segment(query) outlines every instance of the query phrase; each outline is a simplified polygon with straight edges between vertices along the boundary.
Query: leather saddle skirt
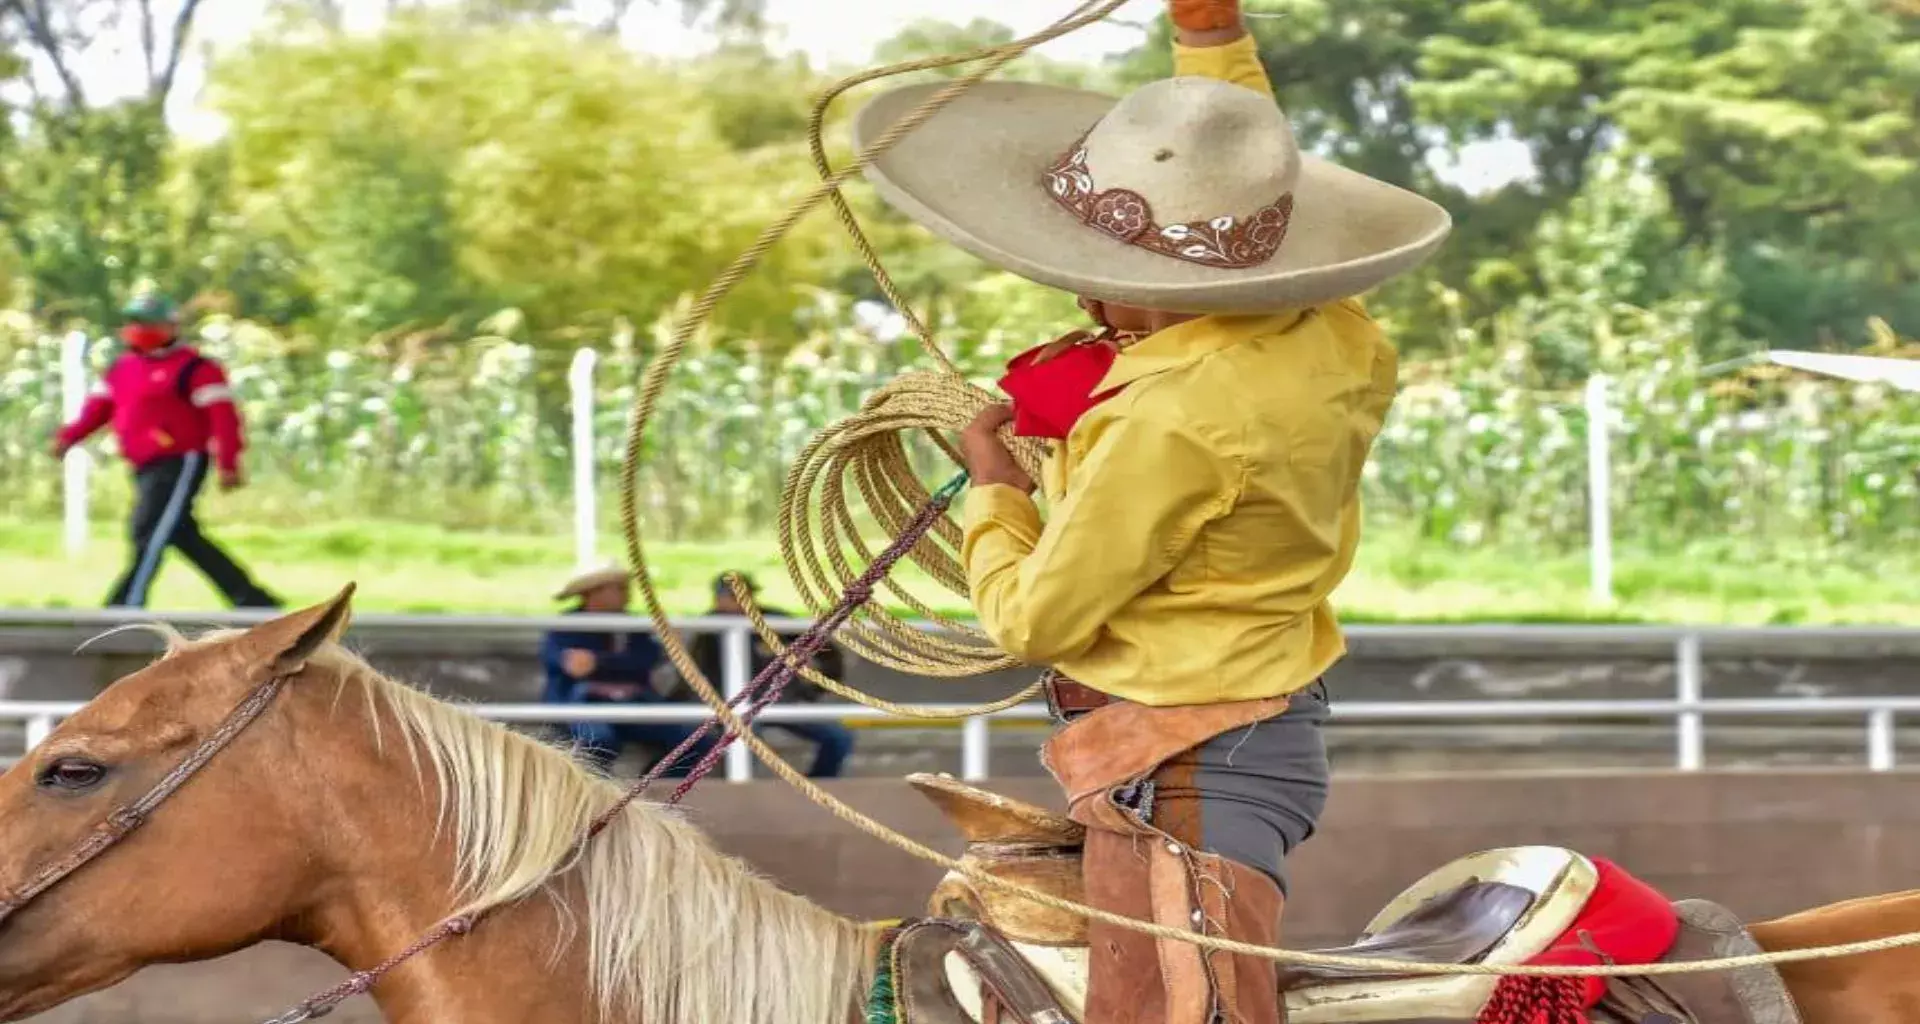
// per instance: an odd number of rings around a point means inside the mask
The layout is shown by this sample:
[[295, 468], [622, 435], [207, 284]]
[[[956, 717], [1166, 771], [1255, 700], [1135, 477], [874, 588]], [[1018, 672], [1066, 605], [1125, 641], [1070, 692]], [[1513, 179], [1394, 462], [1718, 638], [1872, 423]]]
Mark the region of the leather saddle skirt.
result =
[[[982, 885], [956, 872], [941, 880], [927, 908], [935, 920], [907, 925], [894, 955], [915, 998], [898, 1024], [1066, 1024], [1081, 1021], [1088, 973], [1085, 920]], [[1598, 886], [1598, 871], [1587, 857], [1558, 847], [1528, 846], [1482, 852], [1444, 864], [1391, 900], [1347, 947], [1319, 951], [1364, 959], [1440, 963], [1523, 963], [1543, 952], [1568, 930]], [[967, 841], [962, 860], [972, 868], [1079, 902], [1081, 826], [1049, 811], [974, 788], [944, 775], [913, 775], [908, 781], [940, 808]], [[1289, 1024], [1472, 1024], [1489, 1002], [1497, 976], [1395, 975], [1392, 971], [1286, 965], [1280, 970]], [[1801, 1024], [1778, 971], [1764, 966], [1730, 973], [1618, 979], [1591, 1018], [1597, 1024]], [[1705, 959], [1758, 950], [1737, 916], [1709, 902], [1690, 900], [1676, 903], [1682, 933], [1667, 959]]]

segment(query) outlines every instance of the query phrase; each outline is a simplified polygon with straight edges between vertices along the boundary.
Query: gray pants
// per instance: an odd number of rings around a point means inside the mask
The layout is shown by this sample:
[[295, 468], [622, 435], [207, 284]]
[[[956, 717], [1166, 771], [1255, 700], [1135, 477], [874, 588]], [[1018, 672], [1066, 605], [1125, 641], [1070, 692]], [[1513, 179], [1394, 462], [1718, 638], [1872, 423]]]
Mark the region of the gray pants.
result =
[[1154, 825], [1176, 834], [1198, 832], [1197, 843], [1204, 850], [1254, 868], [1272, 877], [1285, 895], [1288, 888], [1286, 857], [1312, 834], [1326, 804], [1330, 774], [1322, 728], [1329, 715], [1326, 687], [1318, 681], [1294, 695], [1286, 713], [1215, 738], [1155, 774], [1149, 813]]

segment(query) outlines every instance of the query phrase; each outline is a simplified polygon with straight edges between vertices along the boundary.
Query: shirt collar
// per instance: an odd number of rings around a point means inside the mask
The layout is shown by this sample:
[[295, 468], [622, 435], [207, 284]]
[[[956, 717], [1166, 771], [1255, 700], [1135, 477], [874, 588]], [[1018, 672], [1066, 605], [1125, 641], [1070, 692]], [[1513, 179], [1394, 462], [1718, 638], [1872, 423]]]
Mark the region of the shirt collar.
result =
[[1179, 323], [1152, 334], [1121, 351], [1106, 375], [1096, 387], [1095, 394], [1121, 388], [1146, 377], [1176, 369], [1257, 336], [1282, 333], [1305, 319], [1306, 311], [1293, 310], [1284, 312], [1246, 315], [1208, 315]]

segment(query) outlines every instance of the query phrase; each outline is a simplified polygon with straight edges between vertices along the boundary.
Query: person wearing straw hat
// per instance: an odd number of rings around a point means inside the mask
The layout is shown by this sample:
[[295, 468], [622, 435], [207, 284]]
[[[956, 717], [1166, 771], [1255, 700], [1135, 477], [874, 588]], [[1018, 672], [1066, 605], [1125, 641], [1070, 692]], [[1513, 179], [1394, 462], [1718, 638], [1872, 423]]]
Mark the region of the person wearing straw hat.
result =
[[[1118, 98], [1037, 83], [985, 82], [957, 98], [867, 168], [877, 192], [904, 215], [989, 264], [1076, 295], [1095, 326], [1015, 358], [1001, 383], [1012, 403], [986, 409], [961, 437], [972, 485], [965, 502], [963, 557], [981, 626], [1012, 656], [1042, 666], [1059, 728], [1042, 753], [1086, 833], [1085, 899], [1102, 910], [1260, 945], [1277, 945], [1289, 853], [1312, 834], [1328, 794], [1323, 674], [1346, 650], [1328, 598], [1349, 570], [1358, 540], [1361, 469], [1396, 392], [1397, 355], [1357, 296], [1423, 262], [1450, 232], [1449, 214], [1427, 199], [1301, 152], [1232, 0], [1171, 0], [1177, 75]], [[1088, 1024], [1272, 1024], [1284, 1014], [1274, 963], [1089, 922]], [[880, 93], [855, 116], [856, 143], [864, 146], [941, 88], [936, 82]], [[1042, 517], [1031, 480], [997, 436], [1005, 428], [1055, 443], [1040, 482], [1050, 510]]]
[[[652, 685], [651, 677], [663, 654], [657, 639], [646, 632], [550, 631], [543, 640], [541, 659], [546, 678], [543, 700], [548, 703], [599, 703], [662, 704], [668, 701]], [[641, 723], [572, 722], [568, 728], [587, 762], [608, 772], [626, 744], [633, 743], [651, 749], [657, 758], [668, 754], [697, 731], [697, 723], [663, 722]], [[574, 601], [567, 614], [630, 615], [631, 584], [628, 572], [616, 566], [605, 566], [574, 574], [553, 597], [557, 601]], [[662, 774], [682, 778], [716, 742], [710, 734]]]

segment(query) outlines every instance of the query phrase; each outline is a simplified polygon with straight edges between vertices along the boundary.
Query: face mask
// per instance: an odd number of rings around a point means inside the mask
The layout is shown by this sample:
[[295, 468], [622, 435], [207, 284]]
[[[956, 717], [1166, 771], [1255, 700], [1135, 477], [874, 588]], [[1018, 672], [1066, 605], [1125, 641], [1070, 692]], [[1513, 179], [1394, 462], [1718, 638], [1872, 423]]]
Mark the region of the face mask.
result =
[[171, 344], [175, 337], [174, 329], [169, 325], [141, 323], [131, 323], [121, 327], [120, 336], [127, 345], [137, 351], [149, 352], [164, 348]]

